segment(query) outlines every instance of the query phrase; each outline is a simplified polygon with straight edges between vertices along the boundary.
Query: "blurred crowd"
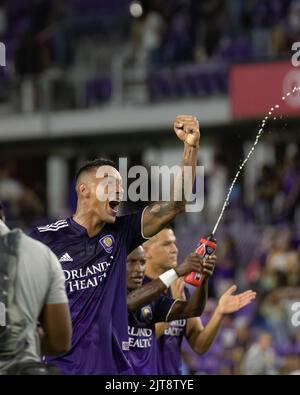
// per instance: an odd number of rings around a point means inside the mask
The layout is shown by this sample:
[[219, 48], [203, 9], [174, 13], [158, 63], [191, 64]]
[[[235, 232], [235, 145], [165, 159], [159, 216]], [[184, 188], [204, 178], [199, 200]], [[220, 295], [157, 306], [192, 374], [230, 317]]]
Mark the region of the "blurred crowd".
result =
[[276, 223], [280, 220], [284, 220], [290, 223], [297, 223], [299, 213], [300, 189], [300, 157], [298, 153], [287, 158], [282, 167], [265, 165], [262, 169], [256, 184], [256, 188], [255, 217], [260, 224]]
[[293, 318], [300, 300], [300, 237], [290, 227], [268, 227], [259, 238], [250, 260], [244, 264], [240, 261], [242, 254], [238, 254], [237, 247], [238, 242], [228, 233], [221, 239], [216, 270], [210, 284], [210, 295], [215, 295], [206, 306], [206, 311], [201, 317], [205, 324], [211, 316], [219, 296], [233, 283], [239, 284], [239, 288], [251, 289], [257, 291], [257, 301], [236, 314], [226, 317], [220, 334], [215, 344], [204, 356], [198, 356], [191, 352], [189, 347], [186, 343], [184, 351], [185, 368], [188, 373], [196, 374], [300, 374], [300, 322]]
[[54, 0], [1, 0], [0, 5], [0, 39], [6, 44], [7, 67], [0, 70], [1, 102], [10, 102], [15, 110], [27, 112], [50, 108], [56, 110], [98, 105], [114, 99], [118, 75], [123, 75], [124, 90], [128, 86], [133, 91], [134, 85], [142, 82], [148, 92], [148, 100], [157, 100], [196, 95], [226, 94], [228, 83], [228, 68], [232, 62], [290, 59], [292, 43], [299, 39], [300, 29], [300, 0], [294, 0], [212, 0], [208, 1], [190, 0], [175, 0], [168, 2], [156, 0]]
[[7, 219], [12, 225], [16, 225], [27, 228], [33, 225], [36, 220], [40, 220], [44, 216], [46, 208], [41, 196], [37, 193], [40, 191], [34, 189], [34, 186], [17, 176], [17, 170], [13, 162], [9, 162], [7, 163], [0, 163], [0, 199], [3, 203]]
[[149, 0], [141, 3], [146, 5], [145, 14], [132, 25], [132, 31], [136, 44], [135, 48], [139, 48], [140, 54], [136, 57], [140, 60], [146, 57], [150, 63], [163, 63], [167, 64], [181, 62], [214, 59], [233, 61], [271, 59], [289, 55], [292, 42], [298, 41], [300, 29], [300, 2], [287, 0], [264, 1], [250, 0], [212, 0], [208, 1], [178, 0], [170, 2], [162, 2], [158, 0]]
[[[257, 300], [247, 308], [232, 316], [227, 316], [219, 337], [209, 352], [202, 356], [192, 353], [187, 343], [183, 354], [187, 373], [198, 374], [300, 374], [300, 320], [294, 316], [300, 305], [300, 238], [299, 225], [300, 193], [300, 163], [298, 154], [296, 152], [285, 156], [278, 166], [264, 165], [255, 180], [255, 196], [253, 206], [247, 207], [238, 197], [225, 214], [225, 224], [216, 235], [219, 242], [217, 267], [210, 281], [210, 301], [202, 318], [205, 324], [209, 319], [219, 298], [231, 284], [237, 284], [240, 289], [251, 289], [257, 292]], [[221, 159], [217, 157], [211, 173], [212, 185], [207, 181], [208, 190], [206, 216], [213, 215], [214, 221], [222, 206], [228, 187], [228, 170]], [[191, 232], [193, 239], [195, 233], [200, 231], [196, 228]], [[210, 202], [210, 193], [216, 197]]]
[[[291, 224], [297, 225], [299, 223], [300, 207], [300, 156], [297, 149], [289, 152], [288, 148], [281, 157], [276, 158], [275, 164], [263, 164], [255, 175], [253, 186], [253, 197], [251, 197], [251, 204], [246, 204], [245, 192], [243, 192], [243, 182], [240, 178], [235, 186], [230, 200], [230, 204], [225, 214], [225, 221], [231, 222], [237, 220], [241, 221], [243, 219], [262, 226], [266, 225]], [[230, 180], [230, 173], [222, 155], [217, 155], [214, 159], [211, 171], [207, 174], [206, 181], [206, 206], [205, 211], [207, 224], [216, 221], [224, 202], [224, 198], [227, 194]]]

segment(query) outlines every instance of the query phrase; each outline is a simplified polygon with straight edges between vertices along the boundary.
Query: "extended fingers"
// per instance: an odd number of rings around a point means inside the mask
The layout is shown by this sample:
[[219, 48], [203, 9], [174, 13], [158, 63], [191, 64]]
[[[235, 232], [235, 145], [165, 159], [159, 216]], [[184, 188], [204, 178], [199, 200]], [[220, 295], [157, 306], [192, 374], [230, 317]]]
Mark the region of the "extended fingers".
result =
[[232, 285], [224, 294], [223, 296], [226, 295], [228, 296], [233, 294], [237, 289], [237, 286], [236, 285]]
[[239, 308], [240, 308], [244, 307], [252, 302], [255, 297], [253, 298], [248, 298], [241, 300], [239, 304]]
[[254, 297], [256, 296], [256, 292], [251, 291], [253, 290], [247, 290], [249, 291], [245, 291], [245, 292], [238, 295], [239, 297], [244, 298]]
[[243, 294], [239, 295], [236, 295], [237, 299], [236, 301], [239, 309], [240, 308], [241, 308], [252, 302], [255, 298], [256, 297], [256, 293], [255, 292], [252, 292]]
[[250, 301], [255, 299], [256, 297], [256, 293], [254, 292], [250, 292], [252, 293], [249, 293], [245, 295], [241, 296], [241, 301], [250, 300]]

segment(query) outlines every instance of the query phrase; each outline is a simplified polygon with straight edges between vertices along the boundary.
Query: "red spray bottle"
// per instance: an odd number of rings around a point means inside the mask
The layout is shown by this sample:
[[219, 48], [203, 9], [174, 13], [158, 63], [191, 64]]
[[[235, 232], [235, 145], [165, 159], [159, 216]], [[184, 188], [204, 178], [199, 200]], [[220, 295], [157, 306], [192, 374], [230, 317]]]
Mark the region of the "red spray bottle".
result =
[[[217, 246], [217, 243], [212, 233], [209, 237], [200, 239], [200, 243], [195, 252], [198, 254], [205, 260], [210, 256], [213, 255], [216, 250]], [[194, 286], [201, 286], [202, 282], [204, 281], [205, 275], [200, 273], [195, 272], [191, 272], [191, 273], [184, 277], [185, 282]]]

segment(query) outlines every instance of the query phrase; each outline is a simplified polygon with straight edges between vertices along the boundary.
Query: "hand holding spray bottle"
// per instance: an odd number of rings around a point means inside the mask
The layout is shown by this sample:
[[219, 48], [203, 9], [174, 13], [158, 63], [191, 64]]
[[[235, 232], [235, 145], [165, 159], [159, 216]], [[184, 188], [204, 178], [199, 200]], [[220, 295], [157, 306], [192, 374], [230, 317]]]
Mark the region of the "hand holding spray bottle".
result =
[[[216, 250], [217, 246], [217, 243], [212, 233], [209, 237], [203, 238], [200, 239], [200, 243], [195, 252], [202, 257], [204, 261], [210, 256], [213, 255]], [[185, 282], [194, 286], [201, 286], [206, 276], [207, 275], [203, 273], [191, 272], [191, 273], [184, 277]]]

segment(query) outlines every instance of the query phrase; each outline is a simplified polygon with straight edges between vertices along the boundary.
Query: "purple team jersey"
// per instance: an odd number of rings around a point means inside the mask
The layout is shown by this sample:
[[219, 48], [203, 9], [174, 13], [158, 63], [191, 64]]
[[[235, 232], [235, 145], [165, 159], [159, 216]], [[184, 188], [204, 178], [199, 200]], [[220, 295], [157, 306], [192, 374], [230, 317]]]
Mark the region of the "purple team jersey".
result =
[[53, 224], [36, 228], [31, 234], [31, 236], [49, 246], [58, 258], [63, 268], [66, 280], [66, 289], [69, 300], [73, 329], [72, 346], [70, 351], [59, 357], [48, 358], [47, 361], [57, 365], [63, 374], [133, 374], [131, 366], [127, 359], [127, 353], [129, 348], [128, 337], [127, 293], [126, 284], [126, 258], [129, 253], [144, 241], [142, 234], [141, 223], [142, 211], [135, 214], [117, 217], [115, 224], [106, 224], [98, 236], [90, 238], [85, 228], [75, 222], [70, 218], [59, 221]]
[[[186, 327], [187, 321], [185, 318], [180, 320], [176, 320], [171, 322], [169, 327], [165, 330], [163, 335], [158, 339], [158, 347], [157, 351], [158, 363], [158, 374], [163, 375], [181, 375], [181, 349], [182, 341], [186, 331]], [[189, 294], [185, 288], [186, 299], [189, 299]], [[170, 289], [168, 289], [167, 294], [171, 295]]]
[[[128, 330], [130, 351], [128, 357], [135, 374], [140, 375], [153, 375], [158, 374], [157, 355], [157, 341], [155, 335], [155, 328], [154, 324], [158, 322], [162, 322], [166, 321], [173, 305], [176, 302], [171, 298], [165, 295], [162, 295], [150, 304], [143, 307], [137, 311], [128, 313]], [[147, 283], [151, 279], [145, 278], [144, 283]]]

